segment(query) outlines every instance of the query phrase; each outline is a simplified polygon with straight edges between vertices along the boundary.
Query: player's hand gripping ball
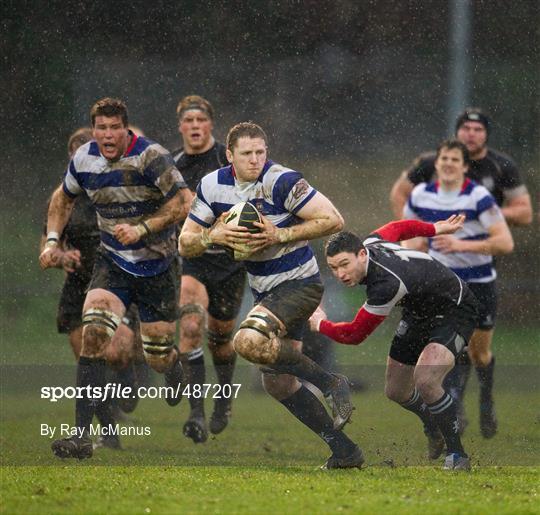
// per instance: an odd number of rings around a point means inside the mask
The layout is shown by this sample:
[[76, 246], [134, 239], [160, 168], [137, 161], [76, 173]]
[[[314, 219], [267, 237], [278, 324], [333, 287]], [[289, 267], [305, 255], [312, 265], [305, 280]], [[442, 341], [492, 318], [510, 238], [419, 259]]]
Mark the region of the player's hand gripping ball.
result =
[[[249, 202], [241, 202], [234, 205], [229, 211], [224, 221], [227, 225], [235, 227], [246, 227], [250, 233], [257, 233], [262, 232], [260, 228], [254, 225], [254, 222], [261, 222], [261, 217], [259, 212], [254, 205]], [[252, 253], [252, 249], [247, 245], [238, 245], [239, 248], [234, 250], [234, 260], [242, 260], [247, 258]]]

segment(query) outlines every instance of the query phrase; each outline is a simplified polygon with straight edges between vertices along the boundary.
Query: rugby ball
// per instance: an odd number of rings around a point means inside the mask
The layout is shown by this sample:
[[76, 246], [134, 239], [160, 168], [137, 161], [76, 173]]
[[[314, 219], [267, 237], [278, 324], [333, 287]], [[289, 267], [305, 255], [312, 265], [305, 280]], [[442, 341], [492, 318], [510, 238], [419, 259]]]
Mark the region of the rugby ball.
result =
[[259, 227], [255, 226], [253, 222], [261, 222], [261, 217], [259, 212], [251, 202], [241, 202], [234, 205], [229, 211], [227, 216], [224, 221], [228, 225], [245, 227], [252, 233], [257, 233], [261, 231]]
[[[261, 222], [261, 215], [254, 205], [249, 202], [240, 202], [233, 206], [229, 211], [224, 221], [226, 225], [245, 227], [249, 230], [250, 233], [255, 233], [262, 232], [260, 228], [254, 225], [254, 222]], [[238, 250], [234, 250], [233, 255], [234, 259], [240, 261], [246, 259], [249, 255], [251, 250], [248, 246], [244, 246], [246, 251]]]

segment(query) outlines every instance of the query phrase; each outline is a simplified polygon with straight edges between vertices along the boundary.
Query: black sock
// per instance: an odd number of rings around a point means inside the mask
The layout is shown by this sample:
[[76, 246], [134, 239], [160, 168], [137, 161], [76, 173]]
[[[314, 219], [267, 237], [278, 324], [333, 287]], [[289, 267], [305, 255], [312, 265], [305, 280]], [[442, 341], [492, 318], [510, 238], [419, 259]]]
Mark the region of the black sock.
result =
[[430, 412], [426, 403], [422, 399], [419, 394], [418, 390], [415, 388], [409, 400], [405, 402], [400, 404], [403, 408], [410, 411], [418, 416], [423, 422], [425, 431], [432, 432], [436, 430], [437, 424]]
[[445, 379], [443, 387], [452, 397], [457, 402], [462, 403], [463, 401], [465, 389], [469, 378], [471, 366], [470, 360], [467, 354], [460, 354], [456, 360], [456, 363], [454, 367], [448, 374]]
[[476, 372], [478, 377], [480, 388], [480, 401], [481, 405], [490, 405], [493, 401], [492, 394], [494, 375], [495, 358], [493, 356], [489, 364], [485, 367], [476, 367]]
[[117, 383], [121, 385], [122, 389], [126, 387], [130, 387], [133, 388], [135, 382], [134, 365], [130, 362], [127, 367], [116, 370], [115, 379]]
[[452, 453], [465, 454], [461, 441], [459, 431], [459, 426], [456, 405], [451, 396], [445, 392], [441, 398], [434, 403], [428, 405], [429, 410], [433, 418], [436, 422], [443, 435], [446, 445], [448, 454]]
[[85, 388], [89, 385], [91, 389], [97, 387], [103, 388], [105, 384], [105, 377], [106, 367], [105, 360], [100, 358], [99, 359], [80, 356], [77, 369], [77, 386], [83, 388], [81, 398], [76, 398], [76, 426], [83, 429], [89, 430], [96, 409], [102, 402], [101, 400], [92, 398], [96, 392], [90, 392], [90, 396]]
[[232, 384], [232, 381], [235, 365], [237, 355], [233, 352], [230, 356], [224, 357], [224, 358], [213, 355], [213, 361], [216, 374], [219, 385]]
[[192, 412], [196, 412], [197, 416], [204, 416], [204, 402], [203, 391], [205, 380], [205, 369], [204, 356], [202, 348], [200, 348], [182, 355], [186, 370], [185, 370], [187, 381], [189, 385], [189, 401]]
[[332, 386], [336, 379], [332, 374], [326, 371], [311, 359], [295, 349], [289, 348], [284, 352], [280, 351], [280, 357], [276, 363], [269, 366], [279, 372], [292, 375], [309, 382], [321, 390], [325, 396]]
[[302, 385], [301, 388], [288, 398], [280, 401], [295, 417], [325, 441], [329, 446], [336, 457], [344, 457], [350, 455], [356, 446], [342, 431], [338, 431], [333, 428], [333, 421], [320, 401], [309, 389]]

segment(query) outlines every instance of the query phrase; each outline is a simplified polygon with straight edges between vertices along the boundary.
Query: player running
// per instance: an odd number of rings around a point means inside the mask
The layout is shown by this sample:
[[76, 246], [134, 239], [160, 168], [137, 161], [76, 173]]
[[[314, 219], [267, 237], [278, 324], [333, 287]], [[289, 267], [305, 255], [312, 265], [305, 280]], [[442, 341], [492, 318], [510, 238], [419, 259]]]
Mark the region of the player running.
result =
[[398, 303], [404, 309], [391, 346], [387, 363], [385, 392], [388, 397], [416, 415], [422, 420], [425, 432], [429, 439], [431, 458], [437, 458], [442, 453], [444, 442], [446, 447], [445, 469], [470, 470], [470, 461], [461, 443], [455, 403], [442, 386], [444, 378], [454, 365], [455, 357], [463, 350], [476, 326], [478, 302], [465, 283], [446, 267], [425, 253], [400, 247], [396, 242], [419, 236], [430, 236], [452, 233], [462, 227], [464, 218], [461, 214], [435, 224], [407, 220], [388, 224], [372, 233], [363, 241], [353, 233], [341, 232], [330, 237], [325, 248], [328, 264], [336, 278], [349, 287], [365, 283], [368, 298], [352, 322], [335, 323], [328, 320], [320, 308], [310, 318], [311, 329], [320, 332], [341, 343], [358, 345], [384, 320]]
[[80, 436], [55, 441], [52, 445], [53, 452], [60, 457], [89, 458], [92, 454], [92, 444], [88, 434], [93, 415], [102, 402], [100, 398], [89, 394], [103, 388], [105, 384], [105, 366], [103, 355], [128, 306], [134, 301], [138, 306], [143, 349], [146, 360], [153, 369], [165, 375], [165, 382], [175, 393], [166, 398], [172, 406], [181, 400], [182, 368], [174, 342], [175, 322], [178, 310], [178, 279], [175, 225], [185, 218], [192, 197], [174, 163], [171, 155], [161, 146], [143, 137], [139, 137], [128, 129], [127, 107], [121, 100], [106, 98], [96, 102], [90, 111], [94, 140], [78, 148], [70, 163], [62, 184], [54, 193], [49, 207], [47, 245], [39, 257], [42, 268], [49, 267], [60, 238], [70, 216], [75, 198], [85, 191], [97, 210], [101, 244], [83, 309], [83, 343], [78, 364], [77, 384], [86, 394], [76, 401], [76, 427]]
[[[222, 387], [232, 384], [236, 355], [232, 343], [232, 336], [242, 301], [245, 281], [245, 270], [242, 263], [236, 261], [226, 252], [225, 248], [214, 245], [199, 256], [191, 258], [183, 257], [180, 297], [180, 350], [184, 369], [188, 378], [190, 391], [189, 401], [191, 409], [189, 417], [183, 428], [184, 435], [197, 443], [205, 442], [209, 436], [205, 417], [203, 396], [193, 395], [206, 381], [204, 357], [202, 345], [206, 333], [221, 393], [226, 390]], [[180, 100], [177, 109], [179, 130], [184, 146], [173, 153], [176, 165], [190, 189], [194, 194], [201, 179], [210, 172], [226, 166], [227, 162], [225, 146], [216, 141], [212, 133], [214, 114], [213, 108], [207, 100], [197, 95], [189, 95]], [[232, 397], [221, 395], [216, 398], [208, 429], [213, 434], [222, 433], [231, 417]]]
[[[267, 392], [285, 406], [291, 413], [325, 441], [334, 453], [326, 464], [327, 468], [359, 467], [363, 462], [361, 450], [340, 430], [351, 416], [352, 408], [347, 380], [324, 370], [301, 352], [301, 339], [309, 317], [319, 304], [323, 291], [318, 266], [308, 241], [337, 231], [344, 225], [341, 215], [328, 199], [309, 185], [301, 174], [267, 159], [267, 138], [262, 128], [252, 123], [240, 123], [231, 129], [227, 137], [227, 158], [231, 164], [204, 177], [197, 188], [197, 195], [180, 235], [180, 251], [183, 256], [193, 257], [201, 254], [213, 244], [224, 245], [243, 252], [249, 242], [252, 249], [245, 254], [249, 283], [255, 299], [255, 306], [242, 323], [234, 338], [234, 347], [239, 354], [252, 363], [263, 365], [263, 383]], [[251, 201], [263, 216], [263, 223], [258, 225], [263, 232], [251, 235], [244, 227], [231, 228], [224, 223], [224, 214], [234, 205], [242, 201]], [[297, 378], [306, 380], [319, 388], [332, 405], [334, 420], [329, 416], [321, 402]]]
[[[82, 315], [84, 300], [91, 276], [100, 240], [95, 209], [87, 195], [83, 194], [77, 198], [68, 222], [57, 246], [53, 249], [49, 265], [62, 269], [67, 272], [58, 307], [57, 318], [58, 332], [69, 336], [69, 341], [76, 359], [78, 362], [82, 345]], [[115, 370], [115, 382], [134, 388], [134, 374], [133, 361], [137, 357], [139, 344], [138, 329], [138, 318], [133, 305], [123, 318], [104, 354], [107, 364]], [[92, 129], [88, 127], [80, 127], [68, 139], [68, 154], [71, 159], [78, 148], [92, 139]], [[110, 402], [102, 404], [96, 412], [96, 416], [102, 427], [115, 423], [114, 411]], [[116, 449], [120, 448], [120, 441], [117, 434], [101, 435], [96, 445]], [[133, 412], [139, 398], [135, 397], [119, 400], [119, 407], [126, 412]], [[41, 240], [40, 253], [44, 250], [46, 242], [46, 226]]]

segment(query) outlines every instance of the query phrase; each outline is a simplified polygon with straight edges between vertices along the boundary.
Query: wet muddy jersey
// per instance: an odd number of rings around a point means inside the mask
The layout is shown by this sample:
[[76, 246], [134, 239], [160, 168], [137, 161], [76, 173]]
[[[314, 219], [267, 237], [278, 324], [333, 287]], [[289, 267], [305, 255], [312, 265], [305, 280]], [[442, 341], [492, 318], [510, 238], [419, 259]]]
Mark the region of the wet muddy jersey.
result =
[[[294, 226], [303, 221], [295, 215], [316, 194], [316, 190], [311, 187], [300, 173], [268, 160], [257, 182], [239, 183], [236, 179], [233, 167], [229, 166], [216, 170], [202, 179], [197, 189], [196, 197], [188, 217], [203, 227], [210, 227], [218, 217], [239, 202], [246, 201], [253, 203], [256, 208], [275, 225], [280, 228]], [[250, 286], [255, 296], [270, 290], [284, 281], [319, 279], [319, 270], [315, 257], [307, 241], [297, 241], [273, 245], [251, 256], [244, 263], [247, 270]]]
[[[471, 160], [467, 174], [468, 178], [485, 187], [494, 197], [500, 207], [504, 201], [528, 193], [516, 165], [510, 157], [498, 151], [488, 149], [487, 155], [483, 158], [478, 160]], [[408, 179], [416, 185], [422, 182], [429, 182], [434, 181], [436, 152], [429, 152], [419, 156], [407, 172]]]
[[182, 188], [187, 187], [169, 152], [159, 145], [143, 137], [138, 137], [130, 132], [132, 139], [130, 146], [119, 160], [112, 162], [102, 156], [96, 142], [92, 141], [80, 147], [71, 160], [63, 180], [63, 191], [72, 199], [85, 191], [96, 209], [101, 242], [101, 246], [117, 265], [125, 271], [138, 276], [153, 276], [163, 272], [177, 255], [176, 236], [175, 226], [172, 225], [159, 232], [151, 234], [134, 244], [123, 245], [114, 236], [114, 225], [125, 223], [134, 225], [153, 214]]
[[[466, 218], [463, 228], [454, 234], [457, 239], [478, 241], [488, 239], [490, 226], [504, 221], [504, 217], [493, 196], [483, 187], [470, 180], [466, 179], [460, 190], [447, 192], [441, 189], [438, 182], [422, 183], [415, 187], [404, 210], [404, 218], [417, 219], [433, 223], [444, 220], [455, 214], [465, 214]], [[457, 252], [443, 253], [434, 249], [430, 238], [429, 243], [429, 254], [452, 270], [466, 282], [490, 282], [496, 279], [496, 273], [491, 255], [468, 252]]]

